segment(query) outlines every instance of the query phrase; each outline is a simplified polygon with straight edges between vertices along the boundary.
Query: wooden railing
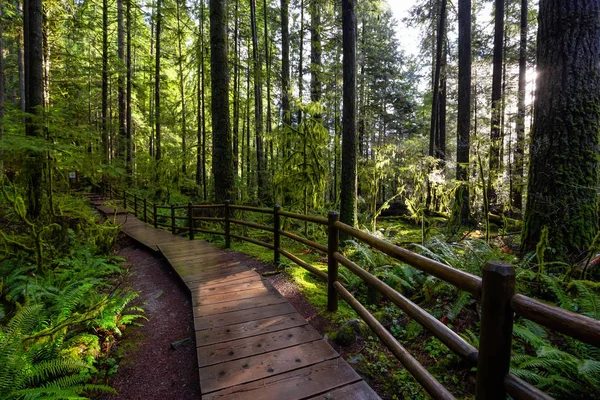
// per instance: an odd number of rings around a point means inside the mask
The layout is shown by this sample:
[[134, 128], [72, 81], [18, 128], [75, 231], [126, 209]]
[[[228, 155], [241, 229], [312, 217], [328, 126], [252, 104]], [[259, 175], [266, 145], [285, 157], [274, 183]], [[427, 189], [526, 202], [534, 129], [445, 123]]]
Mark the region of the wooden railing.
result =
[[[341, 264], [387, 298], [469, 364], [477, 367], [476, 388], [476, 400], [505, 399], [508, 393], [515, 399], [552, 399], [548, 395], [509, 372], [514, 314], [599, 348], [600, 346], [600, 321], [589, 318], [515, 293], [515, 271], [513, 266], [497, 262], [489, 262], [484, 266], [481, 278], [456, 269], [387, 242], [340, 222], [337, 212], [330, 212], [327, 218], [282, 211], [277, 204], [273, 209], [229, 204], [231, 203], [176, 206], [160, 206], [125, 191], [121, 196], [124, 208], [132, 211], [139, 218], [158, 227], [170, 229], [174, 233], [186, 232], [191, 240], [196, 232], [225, 236], [225, 247], [229, 249], [232, 237], [274, 250], [274, 264], [279, 265], [281, 254], [328, 284], [328, 311], [337, 312], [339, 296], [348, 303], [431, 396], [436, 399], [453, 399], [452, 394], [427, 371], [398, 341], [338, 280], [338, 264]], [[419, 270], [432, 275], [464, 291], [471, 293], [481, 304], [480, 349], [472, 346], [455, 332], [397, 291], [339, 253], [339, 236], [341, 232]], [[281, 247], [282, 235], [328, 255], [327, 272], [321, 271]], [[282, 229], [282, 218], [307, 222], [326, 227], [328, 242], [326, 246]], [[232, 211], [244, 211], [272, 215], [273, 225], [269, 226], [232, 218]], [[273, 244], [231, 232], [231, 224], [273, 233]], [[219, 222], [224, 226], [223, 232], [194, 227], [196, 221]], [[222, 210], [218, 217], [193, 217], [196, 209], [213, 209]], [[176, 220], [187, 221], [187, 227], [177, 227]], [[170, 215], [159, 215], [159, 209], [170, 209]], [[170, 224], [157, 221], [161, 219], [170, 219]]]

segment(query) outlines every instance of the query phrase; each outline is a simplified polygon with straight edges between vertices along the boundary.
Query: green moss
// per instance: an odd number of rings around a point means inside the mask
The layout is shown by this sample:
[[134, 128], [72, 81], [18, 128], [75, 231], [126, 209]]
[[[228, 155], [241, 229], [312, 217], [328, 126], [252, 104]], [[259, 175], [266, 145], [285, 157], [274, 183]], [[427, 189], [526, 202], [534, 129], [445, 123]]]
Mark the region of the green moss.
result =
[[356, 342], [356, 333], [353, 327], [348, 324], [344, 324], [339, 330], [335, 332], [330, 336], [333, 341], [338, 344], [342, 346], [350, 346]]

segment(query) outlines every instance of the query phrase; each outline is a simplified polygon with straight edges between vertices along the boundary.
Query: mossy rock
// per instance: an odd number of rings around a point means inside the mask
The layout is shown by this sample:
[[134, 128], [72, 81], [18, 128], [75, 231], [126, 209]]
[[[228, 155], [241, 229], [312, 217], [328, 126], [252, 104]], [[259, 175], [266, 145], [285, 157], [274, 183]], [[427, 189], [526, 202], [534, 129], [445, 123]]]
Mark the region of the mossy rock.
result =
[[364, 338], [368, 335], [369, 329], [367, 325], [363, 321], [356, 319], [352, 319], [344, 324], [344, 325], [330, 336], [331, 340], [338, 344], [342, 346], [349, 346], [355, 343], [358, 337]]

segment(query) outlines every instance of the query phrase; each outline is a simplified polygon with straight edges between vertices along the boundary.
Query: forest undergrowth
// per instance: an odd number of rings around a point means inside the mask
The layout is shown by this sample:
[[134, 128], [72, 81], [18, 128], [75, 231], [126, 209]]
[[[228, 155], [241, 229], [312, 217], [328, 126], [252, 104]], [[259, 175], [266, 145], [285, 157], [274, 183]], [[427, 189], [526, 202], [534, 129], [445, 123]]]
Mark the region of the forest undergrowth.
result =
[[120, 257], [111, 256], [120, 227], [112, 220], [100, 221], [84, 198], [65, 193], [53, 193], [41, 216], [34, 221], [29, 220], [25, 211], [23, 189], [5, 184], [0, 199], [0, 399], [82, 399], [98, 392], [115, 392], [107, 383], [109, 375], [115, 373], [118, 366], [110, 355], [111, 348], [126, 327], [144, 318], [142, 308], [130, 305], [138, 295], [122, 285], [129, 270]]

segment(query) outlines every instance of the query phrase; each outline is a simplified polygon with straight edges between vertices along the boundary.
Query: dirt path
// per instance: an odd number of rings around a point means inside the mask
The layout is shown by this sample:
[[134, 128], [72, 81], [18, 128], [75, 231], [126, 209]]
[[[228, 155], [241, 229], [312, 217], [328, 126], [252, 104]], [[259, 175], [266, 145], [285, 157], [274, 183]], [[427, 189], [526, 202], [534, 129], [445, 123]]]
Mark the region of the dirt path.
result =
[[[194, 336], [192, 309], [188, 293], [168, 264], [159, 256], [139, 247], [128, 239], [121, 239], [120, 244], [121, 248], [117, 254], [124, 257], [131, 266], [132, 275], [128, 278], [132, 289], [140, 294], [139, 302], [144, 310], [148, 321], [143, 321], [143, 327], [128, 327], [123, 339], [114, 351], [121, 360], [118, 371], [109, 383], [118, 391], [118, 396], [105, 396], [101, 399], [171, 399], [175, 400], [200, 399], [200, 392]], [[175, 349], [171, 349], [171, 343], [186, 338], [192, 339]]]

